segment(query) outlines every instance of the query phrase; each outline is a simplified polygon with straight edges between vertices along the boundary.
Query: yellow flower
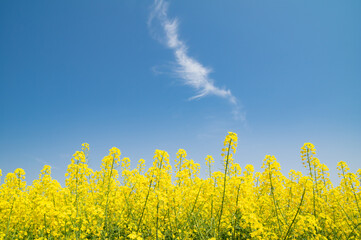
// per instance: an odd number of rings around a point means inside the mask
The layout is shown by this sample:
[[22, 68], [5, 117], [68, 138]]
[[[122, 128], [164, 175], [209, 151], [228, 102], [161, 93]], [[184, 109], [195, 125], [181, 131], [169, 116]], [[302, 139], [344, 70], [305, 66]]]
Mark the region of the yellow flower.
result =
[[[67, 168], [65, 185], [61, 186], [51, 175], [51, 167], [45, 164], [38, 177], [30, 186], [25, 183], [25, 171], [19, 167], [12, 173], [7, 173], [4, 181], [0, 186], [0, 239], [22, 239], [26, 238], [37, 239], [134, 239], [138, 240], [147, 239], [199, 239], [203, 238], [212, 240], [225, 238], [240, 239], [277, 239], [281, 236], [288, 239], [327, 239], [330, 235], [337, 239], [359, 239], [360, 212], [361, 168], [353, 173], [344, 161], [340, 161], [337, 166], [341, 180], [340, 184], [334, 187], [329, 178], [329, 168], [315, 156], [316, 152], [313, 144], [305, 143], [301, 150], [302, 160], [308, 171], [306, 176], [299, 171], [292, 170], [284, 176], [275, 156], [265, 155], [261, 171], [255, 172], [254, 166], [246, 163], [243, 170], [233, 157], [237, 146], [237, 135], [231, 132], [226, 136], [222, 152], [226, 169], [212, 173], [213, 157], [207, 154], [206, 162], [209, 172], [209, 178], [200, 178], [200, 164], [191, 159], [187, 159], [187, 152], [181, 148], [176, 155], [176, 171], [172, 172], [168, 152], [161, 150], [155, 150], [153, 165], [145, 172], [145, 159], [140, 159], [135, 169], [131, 166], [129, 158], [120, 159], [121, 151], [117, 148], [111, 148], [108, 155], [102, 159], [100, 170], [92, 170], [87, 163], [89, 144], [83, 143], [80, 151], [75, 152]], [[121, 171], [116, 169], [121, 163]], [[119, 176], [124, 181], [118, 181]]]

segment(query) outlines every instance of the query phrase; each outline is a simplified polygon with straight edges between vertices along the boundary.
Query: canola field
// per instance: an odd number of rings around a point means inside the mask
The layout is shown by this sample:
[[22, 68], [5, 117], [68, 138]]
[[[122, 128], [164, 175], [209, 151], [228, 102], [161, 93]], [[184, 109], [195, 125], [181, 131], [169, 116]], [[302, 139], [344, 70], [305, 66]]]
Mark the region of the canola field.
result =
[[95, 171], [89, 168], [87, 164], [89, 145], [83, 144], [81, 150], [75, 153], [67, 169], [65, 188], [51, 177], [51, 166], [44, 166], [38, 179], [28, 186], [25, 181], [25, 171], [18, 169], [2, 178], [0, 189], [0, 239], [182, 239], [203, 239], [207, 240], [224, 239], [361, 239], [361, 193], [360, 189], [361, 169], [352, 174], [344, 161], [337, 166], [341, 180], [339, 186], [334, 186], [329, 179], [328, 168], [317, 159], [315, 147], [310, 143], [305, 143], [301, 150], [300, 160], [304, 164], [306, 175], [292, 169], [286, 176], [281, 173], [279, 164], [274, 156], [266, 155], [263, 161], [262, 172], [255, 172], [252, 165], [247, 165], [243, 168], [233, 159], [237, 146], [237, 134], [230, 133], [226, 136], [222, 151], [223, 171], [213, 171], [214, 158], [208, 155], [205, 160], [208, 179], [199, 178], [200, 164], [188, 159], [185, 150], [179, 149], [174, 165], [170, 160], [167, 152], [156, 149], [152, 167], [145, 169], [145, 162], [142, 158], [135, 169], [130, 169], [130, 159], [121, 157], [119, 149], [113, 147], [101, 162], [101, 170]]

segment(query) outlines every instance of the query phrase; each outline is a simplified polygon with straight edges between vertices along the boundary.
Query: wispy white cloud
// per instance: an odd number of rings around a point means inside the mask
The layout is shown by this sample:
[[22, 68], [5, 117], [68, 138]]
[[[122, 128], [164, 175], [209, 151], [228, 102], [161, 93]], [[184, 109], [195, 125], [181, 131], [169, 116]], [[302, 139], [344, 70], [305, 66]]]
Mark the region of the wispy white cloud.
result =
[[[245, 113], [241, 109], [240, 103], [238, 102], [229, 89], [223, 89], [216, 86], [215, 87], [214, 80], [210, 78], [211, 69], [204, 66], [196, 60], [188, 55], [186, 44], [179, 38], [178, 29], [179, 23], [176, 18], [173, 19], [169, 18], [167, 13], [168, 9], [168, 3], [163, 0], [155, 0], [148, 22], [148, 25], [154, 37], [169, 48], [173, 50], [175, 58], [176, 64], [173, 70], [177, 77], [183, 80], [183, 83], [193, 88], [197, 91], [196, 95], [190, 98], [190, 100], [201, 98], [208, 95], [215, 95], [227, 99], [233, 106], [233, 112], [234, 118], [245, 121]], [[163, 34], [159, 34], [157, 31], [160, 28]]]
[[47, 161], [42, 158], [38, 157], [34, 157], [34, 160], [39, 163], [43, 165], [51, 165], [52, 167], [52, 169], [56, 169], [58, 168], [54, 165], [56, 164], [51, 164]]
[[39, 157], [35, 157], [34, 160], [44, 165], [49, 165], [49, 162]]

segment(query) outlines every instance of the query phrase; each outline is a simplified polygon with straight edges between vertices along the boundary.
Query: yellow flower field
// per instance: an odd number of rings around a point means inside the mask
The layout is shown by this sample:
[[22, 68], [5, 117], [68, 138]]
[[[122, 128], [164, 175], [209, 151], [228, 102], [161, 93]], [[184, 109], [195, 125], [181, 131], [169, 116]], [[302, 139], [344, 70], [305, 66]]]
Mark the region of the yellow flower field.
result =
[[119, 149], [111, 148], [108, 155], [103, 158], [100, 171], [94, 171], [87, 166], [89, 144], [83, 144], [82, 149], [74, 154], [68, 167], [65, 188], [52, 178], [50, 166], [44, 166], [38, 179], [30, 186], [25, 183], [25, 172], [19, 168], [2, 179], [0, 190], [0, 239], [199, 239], [361, 239], [361, 193], [360, 189], [361, 170], [351, 174], [345, 162], [339, 162], [338, 167], [341, 183], [335, 187], [329, 179], [328, 168], [317, 159], [315, 147], [310, 143], [305, 143], [301, 150], [301, 159], [307, 171], [307, 176], [291, 169], [287, 177], [281, 173], [279, 164], [274, 156], [266, 155], [263, 161], [263, 172], [254, 172], [253, 165], [247, 165], [242, 170], [239, 164], [234, 162], [233, 156], [237, 147], [237, 134], [229, 133], [226, 137], [222, 151], [223, 171], [213, 171], [213, 156], [206, 157], [208, 179], [199, 178], [200, 165], [188, 159], [185, 150], [179, 149], [173, 168], [167, 152], [156, 149], [152, 167], [145, 169], [145, 162], [142, 158], [135, 169], [130, 169], [130, 159], [121, 157]]

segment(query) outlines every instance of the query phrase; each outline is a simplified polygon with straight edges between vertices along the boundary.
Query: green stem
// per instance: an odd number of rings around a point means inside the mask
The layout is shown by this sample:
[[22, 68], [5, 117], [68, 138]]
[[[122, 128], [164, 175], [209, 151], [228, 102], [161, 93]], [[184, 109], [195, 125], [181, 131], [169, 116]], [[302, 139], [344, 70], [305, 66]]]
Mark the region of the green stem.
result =
[[237, 219], [238, 210], [237, 206], [238, 206], [239, 195], [241, 184], [241, 182], [238, 187], [236, 201], [236, 206], [235, 217], [233, 225], [233, 228], [232, 239], [235, 239], [235, 230]]
[[191, 211], [189, 215], [189, 216], [192, 215], [192, 214], [194, 210], [199, 197], [201, 189], [203, 185], [203, 182], [199, 189], [194, 203]]
[[142, 211], [141, 215], [139, 219], [137, 229], [137, 233], [139, 232], [140, 226], [144, 213], [148, 199], [149, 198], [150, 190], [152, 183], [152, 178], [149, 185], [148, 191], [144, 205]]
[[[313, 183], [313, 213], [315, 217], [317, 217], [316, 214], [316, 206], [315, 191], [315, 187]], [[311, 166], [309, 153], [309, 149], [307, 149], [307, 160], [309, 167], [310, 175], [313, 180], [314, 181], [315, 181], [314, 176], [313, 177]]]
[[355, 200], [359, 214], [361, 217], [361, 212], [358, 201], [357, 196], [355, 192], [354, 186], [352, 182], [350, 177], [349, 177], [352, 190], [352, 192], [355, 198]]
[[279, 233], [281, 236], [282, 232], [280, 220], [278, 214], [278, 210], [275, 197], [274, 192], [274, 188], [272, 182], [271, 168], [269, 164], [269, 174], [271, 189], [271, 193], [275, 209], [277, 219], [280, 233]]
[[219, 219], [218, 226], [218, 236], [220, 239], [220, 229], [221, 221], [223, 210], [224, 201], [225, 197], [226, 187], [226, 183], [227, 173], [229, 161], [229, 157], [231, 146], [232, 139], [229, 141], [227, 154], [226, 161], [224, 177], [224, 186], [223, 190], [221, 206]]
[[49, 239], [48, 233], [47, 230], [46, 216], [45, 212], [44, 215], [44, 220], [45, 234], [46, 238]]
[[108, 209], [109, 201], [110, 187], [111, 183], [112, 171], [114, 167], [114, 156], [113, 156], [111, 164], [111, 168], [109, 172], [108, 182], [108, 186], [106, 196], [106, 203], [104, 215], [105, 215], [105, 221], [104, 226], [103, 233], [104, 235], [104, 228], [107, 233], [109, 231], [108, 224]]
[[286, 240], [287, 239], [289, 234], [290, 234], [291, 229], [296, 219], [298, 214], [299, 214], [304, 198], [306, 190], [306, 187], [305, 187], [303, 192], [299, 206], [295, 215], [290, 225], [284, 238], [282, 239]]
[[156, 226], [156, 240], [160, 239], [158, 237], [158, 229], [159, 215], [158, 217], [159, 211], [159, 202], [160, 204], [159, 199], [158, 197], [157, 207], [157, 211]]
[[77, 223], [78, 215], [78, 183], [79, 179], [78, 181], [79, 165], [79, 160], [77, 160], [76, 167], [77, 165], [76, 174], [76, 187], [75, 191], [76, 197], [76, 218], [75, 223], [76, 231], [75, 236], [76, 234], [76, 239], [78, 239], [79, 238], [78, 233], [78, 221]]
[[13, 200], [9, 215], [9, 218], [8, 219], [6, 233], [5, 238], [6, 240], [8, 235], [9, 229], [11, 218], [12, 213], [15, 201], [15, 197], [13, 197]]

